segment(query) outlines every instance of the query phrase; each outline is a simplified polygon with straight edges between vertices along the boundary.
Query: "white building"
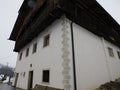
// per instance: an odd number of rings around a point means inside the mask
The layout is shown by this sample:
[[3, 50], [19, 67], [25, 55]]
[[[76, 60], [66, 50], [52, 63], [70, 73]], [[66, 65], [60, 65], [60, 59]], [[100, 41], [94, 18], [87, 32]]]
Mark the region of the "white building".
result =
[[24, 0], [24, 1], [20, 9], [18, 17], [10, 37], [10, 40], [16, 41], [14, 51], [18, 52], [18, 57], [15, 72], [16, 73], [15, 78], [13, 85], [20, 88], [27, 89], [33, 88], [37, 84], [67, 90], [93, 90], [99, 87], [100, 85], [110, 81], [114, 81], [116, 79], [120, 77], [120, 27], [116, 21], [94, 0], [85, 0], [87, 1], [79, 0], [74, 1], [70, 0]]

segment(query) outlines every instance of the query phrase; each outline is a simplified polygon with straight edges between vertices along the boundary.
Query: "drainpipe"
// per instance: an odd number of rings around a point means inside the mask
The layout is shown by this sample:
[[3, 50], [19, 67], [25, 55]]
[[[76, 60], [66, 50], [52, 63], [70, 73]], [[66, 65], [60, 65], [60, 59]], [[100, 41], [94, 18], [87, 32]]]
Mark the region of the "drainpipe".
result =
[[72, 49], [72, 53], [73, 67], [73, 72], [74, 86], [74, 90], [77, 90], [77, 81], [76, 70], [76, 66], [75, 55], [75, 51], [74, 42], [74, 38], [73, 25], [74, 20], [77, 15], [76, 8], [76, 0], [73, 0], [74, 8], [74, 15], [70, 24], [71, 32], [71, 41]]
[[77, 86], [76, 75], [76, 70], [75, 57], [75, 52], [74, 43], [74, 39], [73, 26], [73, 20], [70, 24], [71, 30], [71, 37], [72, 49], [72, 54], [73, 66], [73, 73], [74, 85], [74, 90], [77, 90]]
[[111, 81], [112, 80], [111, 75], [110, 69], [108, 61], [109, 60], [106, 50], [106, 46], [104, 38], [103, 37], [101, 38], [103, 45], [104, 52], [106, 59], [106, 66], [108, 73], [109, 81]]

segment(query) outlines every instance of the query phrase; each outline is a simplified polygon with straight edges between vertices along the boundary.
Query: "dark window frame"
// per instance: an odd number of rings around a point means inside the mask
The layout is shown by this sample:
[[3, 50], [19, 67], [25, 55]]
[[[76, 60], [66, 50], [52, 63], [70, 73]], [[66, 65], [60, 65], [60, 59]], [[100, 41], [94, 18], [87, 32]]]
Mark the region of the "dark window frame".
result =
[[108, 47], [108, 52], [110, 57], [114, 57], [114, 53], [112, 48], [110, 47]]
[[23, 76], [24, 78], [26, 74], [26, 73], [24, 71]]
[[120, 59], [120, 51], [117, 51], [118, 58]]
[[22, 56], [22, 51], [19, 56], [19, 60], [21, 60], [23, 55]]
[[26, 57], [29, 56], [29, 48], [27, 48], [26, 51]]
[[43, 74], [42, 78], [42, 82], [47, 83], [51, 82], [50, 81], [50, 70], [43, 70], [42, 74]]
[[37, 43], [34, 43], [33, 48], [33, 52], [32, 53], [38, 52], [37, 51]]
[[49, 45], [50, 43], [50, 34], [49, 34], [45, 36], [44, 37], [43, 47], [45, 47]]

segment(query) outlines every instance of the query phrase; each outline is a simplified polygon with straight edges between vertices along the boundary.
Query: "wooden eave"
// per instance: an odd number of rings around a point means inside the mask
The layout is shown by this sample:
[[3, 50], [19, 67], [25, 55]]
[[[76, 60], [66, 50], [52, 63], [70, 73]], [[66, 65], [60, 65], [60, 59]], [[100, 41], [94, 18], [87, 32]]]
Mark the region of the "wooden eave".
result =
[[[31, 18], [30, 19], [24, 26], [22, 29], [22, 30], [19, 35], [19, 37], [16, 41], [15, 47], [14, 50], [15, 51], [19, 52], [20, 48], [21, 49], [30, 42], [36, 37], [46, 28], [57, 19], [61, 17], [63, 14], [67, 16], [66, 17], [75, 23], [80, 25], [81, 26], [85, 28], [91, 32], [103, 38], [119, 47], [120, 47], [120, 27], [118, 23], [101, 7], [95, 0], [59, 0], [54, 4], [54, 0], [48, 0], [52, 3], [47, 4], [47, 6], [44, 6], [44, 5], [38, 9], [35, 13], [33, 13]], [[15, 34], [18, 34], [16, 33], [20, 31], [14, 30], [13, 30]], [[10, 36], [13, 37], [15, 41], [15, 39], [14, 35], [10, 34], [12, 35]], [[19, 22], [20, 21], [16, 22], [19, 23]], [[50, 6], [53, 5], [52, 7]]]
[[23, 4], [21, 5], [21, 9], [20, 7], [18, 14], [19, 13], [16, 21], [10, 36], [9, 39], [15, 41], [16, 41], [16, 39], [20, 30], [24, 23], [26, 17], [27, 17], [30, 10], [30, 9], [27, 4], [27, 1], [29, 0], [24, 0]]
[[31, 20], [31, 19], [38, 10], [42, 5], [45, 0], [35, 0], [35, 3], [33, 7], [31, 9], [28, 5], [28, 1], [30, 0], [24, 0], [23, 4], [22, 4], [20, 9], [19, 10], [19, 14], [14, 26], [14, 27], [11, 34], [9, 38], [10, 40], [17, 41], [17, 40], [22, 32], [23, 32], [24, 28]]

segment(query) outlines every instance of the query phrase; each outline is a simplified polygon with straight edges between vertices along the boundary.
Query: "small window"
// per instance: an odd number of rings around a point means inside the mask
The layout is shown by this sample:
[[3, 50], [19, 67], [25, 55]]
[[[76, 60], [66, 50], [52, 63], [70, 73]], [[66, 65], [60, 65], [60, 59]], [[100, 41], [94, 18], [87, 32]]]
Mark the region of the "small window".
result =
[[114, 57], [113, 49], [109, 47], [108, 48], [109, 56]]
[[22, 53], [20, 53], [19, 60], [23, 59], [22, 58]]
[[27, 48], [26, 53], [26, 58], [29, 54], [29, 48]]
[[23, 77], [25, 77], [25, 71], [23, 74]]
[[50, 35], [49, 34], [44, 37], [44, 42], [43, 47], [45, 47], [49, 45], [49, 41]]
[[118, 57], [120, 60], [120, 51], [117, 51]]
[[34, 54], [37, 50], [37, 44], [36, 42], [33, 46], [33, 52]]
[[50, 75], [49, 70], [43, 70], [43, 80], [42, 81], [46, 83], [49, 83], [49, 73]]
[[22, 73], [19, 74], [22, 76]]
[[30, 64], [30, 67], [32, 67], [32, 64]]

